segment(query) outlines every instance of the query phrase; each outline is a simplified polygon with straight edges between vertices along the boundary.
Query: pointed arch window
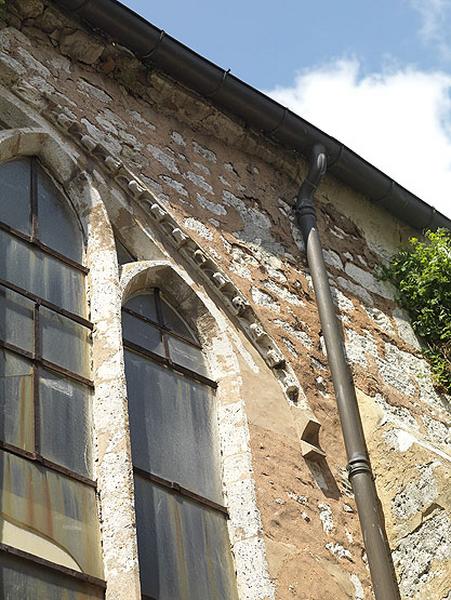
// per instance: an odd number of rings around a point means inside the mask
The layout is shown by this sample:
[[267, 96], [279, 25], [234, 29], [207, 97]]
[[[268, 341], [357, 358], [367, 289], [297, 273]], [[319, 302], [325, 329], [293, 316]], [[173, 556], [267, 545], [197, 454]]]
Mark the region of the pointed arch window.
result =
[[0, 165], [0, 514], [0, 594], [1, 598], [56, 599], [70, 592], [75, 600], [90, 600], [104, 597], [95, 486], [92, 473], [90, 401], [92, 386], [90, 367], [90, 336], [92, 325], [87, 318], [85, 287], [86, 268], [83, 264], [84, 244], [81, 226], [67, 199], [35, 158], [21, 158]]
[[123, 309], [123, 326], [133, 463], [135, 479], [135, 500], [142, 593], [144, 599], [165, 600], [190, 600], [236, 599], [233, 568], [227, 529], [227, 511], [223, 502], [215, 397], [216, 384], [209, 379], [201, 348], [196, 337], [183, 318], [157, 288], [130, 298]]

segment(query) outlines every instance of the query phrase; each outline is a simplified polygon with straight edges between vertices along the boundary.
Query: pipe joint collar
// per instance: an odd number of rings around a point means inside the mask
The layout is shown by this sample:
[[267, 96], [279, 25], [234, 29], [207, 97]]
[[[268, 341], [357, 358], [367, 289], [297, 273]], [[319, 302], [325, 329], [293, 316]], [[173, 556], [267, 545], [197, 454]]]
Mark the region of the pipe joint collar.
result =
[[348, 478], [351, 482], [352, 477], [359, 473], [368, 473], [372, 475], [372, 471], [368, 457], [364, 455], [357, 455], [349, 460], [347, 467], [348, 474]]
[[310, 199], [306, 199], [305, 201], [301, 201], [296, 205], [295, 210], [296, 215], [300, 218], [311, 216], [310, 217], [316, 218], [316, 211], [314, 205]]

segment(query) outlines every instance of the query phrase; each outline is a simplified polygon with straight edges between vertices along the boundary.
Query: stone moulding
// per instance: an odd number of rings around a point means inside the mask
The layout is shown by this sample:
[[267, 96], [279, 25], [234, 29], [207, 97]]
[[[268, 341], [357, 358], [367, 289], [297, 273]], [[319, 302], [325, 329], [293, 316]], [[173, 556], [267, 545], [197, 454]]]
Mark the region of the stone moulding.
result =
[[108, 172], [108, 176], [113, 178], [125, 193], [149, 214], [155, 226], [163, 236], [194, 269], [216, 294], [228, 310], [238, 321], [248, 338], [277, 378], [290, 404], [306, 411], [311, 417], [306, 424], [307, 429], [309, 422], [318, 423], [309, 407], [299, 382], [292, 368], [275, 342], [265, 330], [252, 307], [236, 286], [218, 266], [209, 254], [194, 241], [156, 197], [121, 160], [113, 156], [107, 148], [88, 134], [84, 125], [66, 114], [62, 106], [49, 101], [49, 107], [45, 112], [45, 116], [86, 151]]

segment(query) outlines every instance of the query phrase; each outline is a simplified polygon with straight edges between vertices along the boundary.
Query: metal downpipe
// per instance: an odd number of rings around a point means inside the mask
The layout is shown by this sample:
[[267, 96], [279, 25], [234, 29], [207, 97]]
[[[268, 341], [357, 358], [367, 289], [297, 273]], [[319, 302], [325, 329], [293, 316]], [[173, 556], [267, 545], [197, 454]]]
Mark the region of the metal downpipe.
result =
[[367, 450], [353, 381], [346, 357], [341, 332], [333, 302], [319, 236], [317, 229], [313, 195], [327, 169], [326, 149], [321, 145], [314, 145], [309, 172], [299, 191], [295, 211], [298, 224], [302, 232], [305, 244], [308, 263], [313, 282], [319, 315], [327, 350], [327, 356], [332, 377], [348, 461], [348, 475], [354, 493], [376, 600], [399, 600], [399, 590], [388, 544], [386, 539], [383, 516], [374, 482]]

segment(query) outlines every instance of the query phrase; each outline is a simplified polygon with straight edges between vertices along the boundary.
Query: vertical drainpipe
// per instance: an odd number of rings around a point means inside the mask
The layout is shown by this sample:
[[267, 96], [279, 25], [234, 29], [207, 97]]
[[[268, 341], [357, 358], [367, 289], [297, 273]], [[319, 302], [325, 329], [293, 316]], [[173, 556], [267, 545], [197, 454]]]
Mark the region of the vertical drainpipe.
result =
[[299, 191], [295, 211], [298, 225], [302, 232], [306, 250], [308, 264], [312, 278], [321, 325], [326, 345], [328, 361], [332, 376], [348, 462], [347, 469], [350, 482], [354, 493], [376, 600], [400, 600], [399, 592], [389, 547], [386, 538], [382, 511], [375, 487], [362, 426], [354, 385], [346, 357], [341, 332], [333, 302], [316, 222], [316, 216], [313, 201], [313, 195], [327, 169], [326, 151], [322, 145], [315, 145], [313, 149], [309, 172]]

